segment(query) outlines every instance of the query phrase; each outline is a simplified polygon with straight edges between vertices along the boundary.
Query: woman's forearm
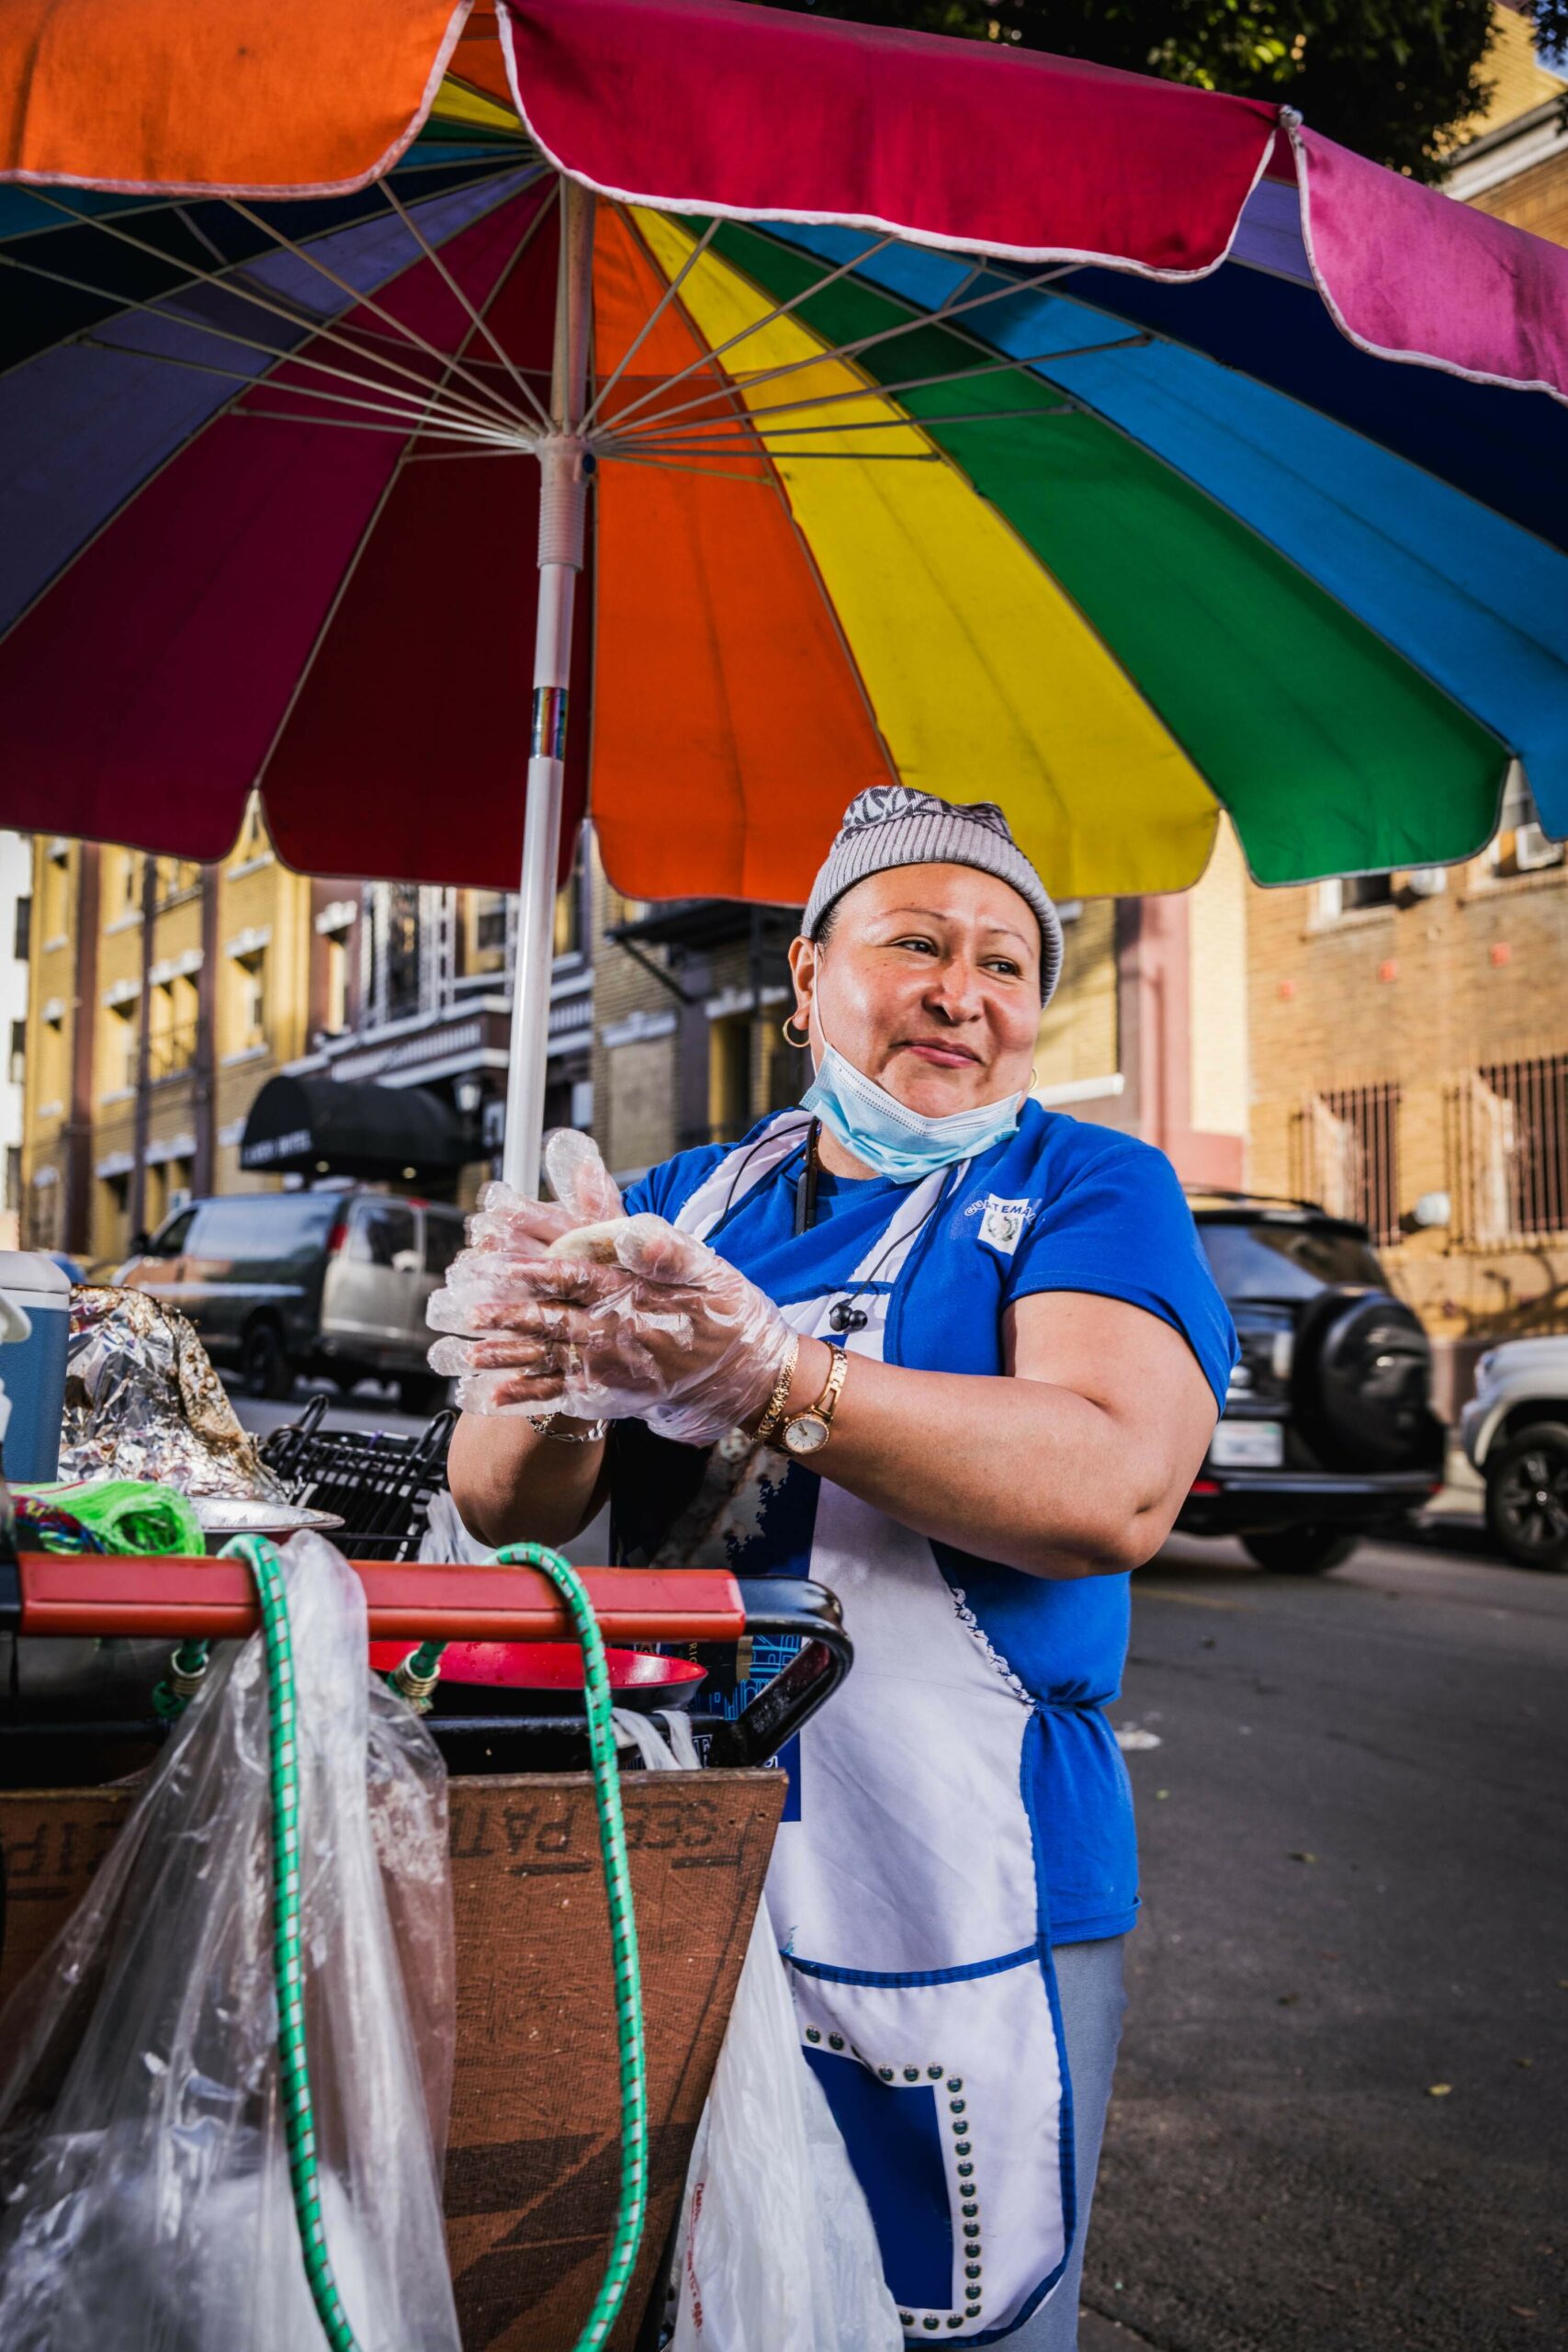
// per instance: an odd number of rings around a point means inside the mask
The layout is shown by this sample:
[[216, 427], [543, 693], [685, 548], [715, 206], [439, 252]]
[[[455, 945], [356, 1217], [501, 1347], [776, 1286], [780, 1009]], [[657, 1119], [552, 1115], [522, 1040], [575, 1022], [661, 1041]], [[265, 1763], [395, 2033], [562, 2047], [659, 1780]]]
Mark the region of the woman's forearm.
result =
[[[1125, 1571], [1150, 1557], [1163, 1541], [1193, 1469], [1166, 1462], [1160, 1444], [1073, 1390], [1035, 1379], [915, 1371], [852, 1354], [827, 1448], [815, 1461], [824, 1476], [916, 1532], [1032, 1574], [1055, 1578]], [[803, 1340], [787, 1408], [795, 1413], [818, 1396], [832, 1359], [825, 1341]]]
[[447, 1463], [450, 1491], [464, 1523], [481, 1542], [493, 1547], [514, 1542], [533, 1541], [553, 1545], [568, 1543], [590, 1521], [598, 1507], [605, 1449], [604, 1442], [569, 1443], [542, 1435], [527, 1419], [513, 1415], [463, 1413], [454, 1432]]

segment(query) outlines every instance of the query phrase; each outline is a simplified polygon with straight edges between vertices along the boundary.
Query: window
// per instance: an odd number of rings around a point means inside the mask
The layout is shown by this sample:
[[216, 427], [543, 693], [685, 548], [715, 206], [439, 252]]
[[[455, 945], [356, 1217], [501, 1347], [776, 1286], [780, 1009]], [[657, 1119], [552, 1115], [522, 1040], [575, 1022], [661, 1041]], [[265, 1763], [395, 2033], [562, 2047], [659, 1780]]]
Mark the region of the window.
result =
[[1334, 921], [1348, 913], [1365, 909], [1392, 906], [1393, 902], [1393, 876], [1387, 872], [1330, 878], [1319, 884], [1319, 908], [1322, 920]]
[[1288, 1302], [1311, 1297], [1325, 1286], [1383, 1287], [1384, 1277], [1375, 1254], [1358, 1235], [1330, 1225], [1281, 1218], [1234, 1223], [1202, 1217], [1198, 1224], [1199, 1236], [1217, 1284], [1227, 1301]]
[[140, 1038], [139, 999], [133, 995], [110, 1007], [109, 1042], [106, 1076], [107, 1081], [106, 1092], [135, 1089], [139, 1079]]
[[341, 1205], [341, 1197], [323, 1193], [234, 1194], [199, 1204], [199, 1224], [191, 1246], [197, 1255], [231, 1261], [273, 1261], [308, 1255], [324, 1246]]
[[12, 1020], [10, 1026], [10, 1046], [9, 1075], [12, 1085], [19, 1086], [25, 1084], [27, 1029], [25, 1020]]
[[127, 850], [120, 854], [120, 875], [121, 910], [126, 913], [135, 912], [140, 906], [141, 880], [141, 860], [136, 853]]
[[29, 895], [22, 895], [15, 902], [13, 954], [17, 961], [27, 961], [30, 947], [32, 899]]
[[22, 1205], [21, 1148], [18, 1144], [6, 1148], [4, 1198], [0, 1202], [0, 1207], [14, 1212], [19, 1212]]
[[331, 1035], [342, 1032], [347, 1024], [348, 982], [348, 942], [342, 932], [326, 935], [323, 994], [323, 1026]]
[[1458, 1123], [1460, 1227], [1462, 1238], [1482, 1244], [1568, 1231], [1568, 1054], [1484, 1066], [1461, 1090]]
[[476, 956], [474, 968], [479, 971], [500, 969], [504, 961], [507, 933], [507, 901], [504, 894], [495, 892], [481, 895], [475, 910], [474, 939]]
[[424, 1272], [430, 1276], [444, 1277], [464, 1244], [465, 1230], [463, 1218], [454, 1213], [427, 1208], [424, 1213]]
[[709, 1023], [709, 1092], [708, 1114], [711, 1136], [715, 1139], [734, 1139], [750, 1125], [750, 1050], [753, 1022], [750, 1012], [716, 1018]]
[[1517, 761], [1511, 764], [1499, 813], [1499, 830], [1488, 851], [1493, 870], [1501, 878], [1562, 864], [1564, 855], [1563, 843], [1551, 840], [1540, 825], [1536, 806], [1522, 768]]
[[386, 962], [386, 1016], [394, 1020], [418, 1011], [421, 1000], [421, 892], [417, 885], [384, 885], [385, 927], [380, 944]]
[[231, 969], [235, 1028], [234, 1049], [243, 1052], [258, 1048], [266, 1043], [266, 950], [264, 944], [233, 956]]
[[1398, 1129], [1399, 1088], [1392, 1084], [1375, 1084], [1317, 1093], [1308, 1098], [1297, 1124], [1300, 1193], [1320, 1204], [1329, 1215], [1365, 1225], [1377, 1241], [1392, 1241], [1399, 1237]]
[[400, 1253], [416, 1251], [415, 1215], [405, 1204], [397, 1201], [367, 1199], [356, 1204], [351, 1216], [346, 1250], [347, 1256], [353, 1262], [388, 1268], [395, 1268]]
[[161, 1259], [175, 1258], [185, 1250], [197, 1212], [193, 1209], [186, 1209], [153, 1236], [145, 1254]]

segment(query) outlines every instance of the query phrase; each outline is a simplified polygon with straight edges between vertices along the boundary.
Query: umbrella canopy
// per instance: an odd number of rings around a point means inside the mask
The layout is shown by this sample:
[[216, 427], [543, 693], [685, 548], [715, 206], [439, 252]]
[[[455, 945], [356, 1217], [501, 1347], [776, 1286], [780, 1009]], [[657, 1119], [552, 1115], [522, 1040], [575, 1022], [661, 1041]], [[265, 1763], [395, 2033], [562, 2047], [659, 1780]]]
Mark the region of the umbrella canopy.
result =
[[0, 211], [9, 368], [0, 379], [0, 802], [8, 821], [218, 856], [258, 779], [284, 856], [311, 870], [508, 885], [517, 875], [539, 478], [535, 462], [556, 329], [560, 166], [597, 189], [589, 448], [600, 469], [575, 681], [594, 718], [569, 739], [568, 830], [589, 780], [609, 873], [630, 894], [799, 899], [849, 795], [894, 776], [953, 796], [994, 796], [1062, 894], [1179, 888], [1200, 872], [1223, 803], [1261, 880], [1463, 857], [1488, 839], [1509, 757], [1522, 759], [1549, 829], [1568, 831], [1568, 256], [1367, 164], [1266, 107], [1081, 65], [692, 0], [523, 0], [499, 13], [432, 0], [267, 0], [197, 17], [171, 0], [35, 0], [0, 26], [0, 72], [19, 89]]
[[1201, 873], [1223, 806], [1264, 882], [1463, 858], [1489, 839], [1510, 762], [1523, 763], [1549, 831], [1568, 831], [1568, 254], [1361, 161], [1278, 108], [1068, 62], [701, 0], [13, 0], [0, 28], [0, 257], [7, 270], [0, 445], [0, 819], [208, 859], [226, 850], [257, 783], [281, 854], [307, 870], [508, 885], [528, 835], [524, 961], [547, 975], [547, 888], [590, 788], [606, 869], [627, 894], [799, 900], [851, 794], [890, 780], [1000, 804], [1051, 886], [1065, 896], [1182, 888]]

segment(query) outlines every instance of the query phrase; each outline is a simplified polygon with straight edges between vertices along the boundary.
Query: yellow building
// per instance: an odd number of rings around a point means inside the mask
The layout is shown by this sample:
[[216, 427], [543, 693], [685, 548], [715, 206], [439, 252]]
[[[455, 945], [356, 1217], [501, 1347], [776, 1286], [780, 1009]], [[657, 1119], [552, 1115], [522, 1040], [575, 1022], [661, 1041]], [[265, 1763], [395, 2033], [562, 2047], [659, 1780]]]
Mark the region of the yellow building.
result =
[[62, 1248], [89, 1261], [122, 1258], [138, 1226], [152, 1228], [191, 1193], [258, 1189], [269, 1181], [242, 1174], [237, 1146], [250, 1103], [266, 1078], [303, 1053], [316, 1030], [344, 1026], [350, 1009], [359, 887], [314, 883], [280, 865], [254, 802], [230, 858], [209, 867], [121, 849], [37, 837], [33, 863], [22, 1173], [24, 1239], [32, 1246]]

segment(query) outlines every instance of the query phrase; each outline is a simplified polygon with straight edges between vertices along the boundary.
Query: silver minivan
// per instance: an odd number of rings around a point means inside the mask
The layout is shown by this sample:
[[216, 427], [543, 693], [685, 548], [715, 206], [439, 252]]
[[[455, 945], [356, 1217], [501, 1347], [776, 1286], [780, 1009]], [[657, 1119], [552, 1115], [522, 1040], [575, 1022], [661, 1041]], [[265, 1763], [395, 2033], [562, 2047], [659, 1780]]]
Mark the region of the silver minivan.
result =
[[445, 1401], [446, 1384], [427, 1370], [425, 1306], [464, 1241], [464, 1217], [452, 1206], [365, 1189], [239, 1194], [198, 1200], [175, 1212], [121, 1271], [118, 1279], [178, 1306], [193, 1323], [216, 1363], [236, 1367], [253, 1394], [285, 1398], [300, 1373], [325, 1373], [346, 1390], [367, 1374], [395, 1378], [407, 1410], [424, 1411]]

